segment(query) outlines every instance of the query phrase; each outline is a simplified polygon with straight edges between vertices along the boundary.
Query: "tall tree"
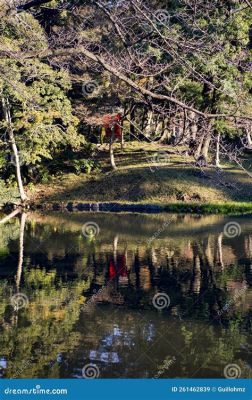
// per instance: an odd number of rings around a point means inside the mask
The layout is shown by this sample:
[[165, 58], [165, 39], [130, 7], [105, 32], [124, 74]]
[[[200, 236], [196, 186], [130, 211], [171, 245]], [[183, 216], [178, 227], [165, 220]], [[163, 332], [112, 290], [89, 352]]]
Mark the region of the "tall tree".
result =
[[[0, 147], [8, 153], [12, 153], [11, 159], [15, 166], [18, 185], [22, 203], [26, 200], [22, 179], [22, 164], [31, 165], [38, 165], [42, 159], [52, 159], [57, 152], [70, 146], [77, 148], [84, 142], [84, 138], [77, 131], [78, 119], [73, 115], [71, 103], [67, 96], [68, 92], [71, 86], [67, 71], [59, 69], [52, 69], [44, 60], [34, 59], [23, 59], [11, 54], [17, 51], [24, 55], [32, 49], [37, 52], [41, 52], [49, 46], [42, 27], [32, 15], [27, 13], [22, 14], [6, 15], [1, 21], [1, 35], [0, 39], [1, 45], [6, 51], [5, 56], [0, 58], [0, 94], [2, 106], [2, 118], [0, 122], [1, 136]], [[6, 167], [12, 168], [10, 162]]]

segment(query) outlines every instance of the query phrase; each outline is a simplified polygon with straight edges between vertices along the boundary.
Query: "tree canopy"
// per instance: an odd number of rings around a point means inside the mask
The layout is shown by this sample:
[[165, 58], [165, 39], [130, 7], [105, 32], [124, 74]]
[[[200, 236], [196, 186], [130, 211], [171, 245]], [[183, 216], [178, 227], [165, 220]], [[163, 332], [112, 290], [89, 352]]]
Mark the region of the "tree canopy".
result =
[[[59, 157], [64, 151], [87, 151], [87, 143], [94, 144], [101, 140], [104, 116], [121, 113], [124, 135], [139, 140], [159, 142], [174, 145], [184, 144], [197, 162], [204, 166], [210, 161], [220, 167], [220, 155], [228, 156], [232, 160], [238, 161], [239, 151], [252, 148], [252, 52], [252, 6], [247, 0], [211, 1], [196, 0], [148, 1], [135, 0], [125, 1], [107, 1], [103, 0], [83, 1], [48, 1], [44, 0], [14, 1], [1, 0], [0, 47], [0, 92], [3, 99], [8, 101], [9, 118], [2, 111], [1, 128], [1, 166], [4, 179], [9, 178], [12, 166], [3, 154], [16, 152], [9, 146], [10, 132], [6, 140], [6, 128], [11, 126], [20, 158], [20, 164], [37, 168], [47, 160]], [[112, 160], [114, 135], [110, 139], [110, 152]]]

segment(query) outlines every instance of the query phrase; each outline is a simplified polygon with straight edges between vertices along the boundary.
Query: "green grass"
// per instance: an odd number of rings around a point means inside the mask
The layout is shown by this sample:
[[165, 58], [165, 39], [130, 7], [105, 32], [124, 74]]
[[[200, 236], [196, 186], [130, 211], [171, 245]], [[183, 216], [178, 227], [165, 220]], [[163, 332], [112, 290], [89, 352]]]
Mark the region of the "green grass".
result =
[[[52, 178], [50, 183], [37, 185], [28, 193], [33, 202], [110, 202], [148, 204], [156, 204], [163, 205], [167, 211], [184, 212], [220, 213], [251, 212], [252, 206], [252, 180], [249, 174], [234, 165], [224, 164], [221, 172], [212, 167], [205, 168], [201, 170], [195, 166], [193, 159], [182, 154], [184, 150], [182, 146], [179, 150], [169, 146], [133, 142], [125, 145], [125, 150], [121, 151], [118, 143], [115, 156], [118, 169], [112, 172], [109, 165], [108, 148], [104, 145], [98, 153], [97, 160], [101, 166], [101, 171], [92, 173], [90, 175], [84, 174], [77, 175], [70, 173]], [[158, 159], [160, 152], [167, 154], [167, 158], [160, 163]]]
[[187, 213], [208, 214], [248, 214], [252, 213], [252, 203], [243, 203], [235, 202], [237, 203], [203, 204], [170, 204], [164, 206], [165, 211], [179, 213], [183, 212]]

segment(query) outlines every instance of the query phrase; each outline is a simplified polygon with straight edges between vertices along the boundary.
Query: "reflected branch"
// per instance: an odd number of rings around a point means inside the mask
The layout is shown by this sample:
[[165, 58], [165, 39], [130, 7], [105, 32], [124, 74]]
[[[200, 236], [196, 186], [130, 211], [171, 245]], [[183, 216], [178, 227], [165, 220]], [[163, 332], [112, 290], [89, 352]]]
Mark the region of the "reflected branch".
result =
[[18, 290], [19, 288], [22, 274], [23, 266], [24, 247], [24, 237], [25, 227], [27, 216], [27, 214], [26, 213], [22, 213], [21, 218], [20, 229], [19, 248], [19, 253], [18, 266], [16, 278], [16, 284]]

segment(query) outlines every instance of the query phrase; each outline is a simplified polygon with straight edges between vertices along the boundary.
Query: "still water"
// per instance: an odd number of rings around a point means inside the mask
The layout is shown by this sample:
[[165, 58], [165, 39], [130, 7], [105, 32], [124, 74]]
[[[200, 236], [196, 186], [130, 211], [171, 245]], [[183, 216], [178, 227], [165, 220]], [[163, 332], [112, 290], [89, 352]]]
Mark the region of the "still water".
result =
[[252, 378], [252, 217], [195, 216], [166, 214], [154, 215], [124, 214], [56, 213], [48, 214], [24, 214], [0, 226], [0, 376], [20, 378], [81, 378], [94, 375], [103, 378], [141, 378], [224, 377], [229, 374], [247, 378]]

